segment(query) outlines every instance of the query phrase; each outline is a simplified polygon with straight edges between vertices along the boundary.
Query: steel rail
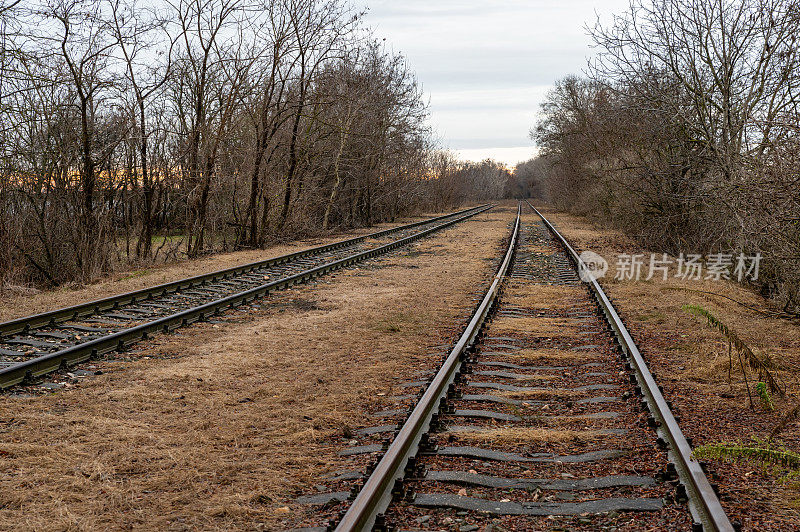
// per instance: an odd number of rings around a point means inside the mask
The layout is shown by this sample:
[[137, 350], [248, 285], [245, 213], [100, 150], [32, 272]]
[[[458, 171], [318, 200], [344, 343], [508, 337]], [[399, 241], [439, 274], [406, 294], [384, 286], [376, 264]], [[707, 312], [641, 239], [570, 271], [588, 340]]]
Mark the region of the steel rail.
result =
[[438, 413], [441, 403], [459, 371], [466, 351], [474, 342], [497, 298], [501, 284], [507, 273], [512, 260], [519, 233], [521, 205], [520, 204], [508, 248], [501, 264], [489, 288], [468, 325], [419, 401], [339, 523], [335, 530], [342, 532], [350, 532], [371, 530], [379, 514], [384, 512], [392, 500], [395, 483], [403, 479], [405, 469], [410, 459], [417, 454], [421, 438], [428, 430], [434, 415]]
[[31, 378], [55, 371], [60, 368], [70, 366], [108, 352], [125, 347], [158, 332], [167, 332], [194, 322], [204, 320], [225, 310], [266, 295], [273, 291], [307, 281], [334, 270], [340, 269], [401, 247], [430, 234], [488, 210], [491, 206], [480, 207], [459, 212], [460, 216], [414, 234], [378, 247], [351, 255], [226, 297], [105, 336], [55, 352], [21, 362], [12, 366], [0, 369], [0, 389], [10, 387]]
[[382, 237], [393, 233], [472, 212], [487, 209], [487, 204], [476, 207], [407, 224], [352, 238], [291, 253], [273, 258], [224, 269], [113, 296], [0, 323], [0, 339], [10, 335], [92, 315], [103, 311], [116, 309], [121, 306], [183, 290], [239, 275], [257, 269], [289, 262], [300, 258], [349, 246], [369, 239]]
[[[592, 278], [587, 284], [613, 331], [617, 341], [635, 372], [636, 379], [649, 409], [656, 421], [658, 435], [668, 443], [668, 456], [675, 466], [680, 480], [687, 490], [690, 509], [695, 520], [700, 522], [706, 531], [734, 532], [734, 528], [726, 515], [717, 495], [708, 480], [699, 462], [692, 457], [692, 450], [670, 408], [633, 339], [608, 297], [596, 279]], [[561, 235], [544, 215], [526, 200], [531, 209], [540, 217], [547, 228], [566, 250], [569, 257], [579, 272], [587, 271], [586, 265], [566, 239]]]

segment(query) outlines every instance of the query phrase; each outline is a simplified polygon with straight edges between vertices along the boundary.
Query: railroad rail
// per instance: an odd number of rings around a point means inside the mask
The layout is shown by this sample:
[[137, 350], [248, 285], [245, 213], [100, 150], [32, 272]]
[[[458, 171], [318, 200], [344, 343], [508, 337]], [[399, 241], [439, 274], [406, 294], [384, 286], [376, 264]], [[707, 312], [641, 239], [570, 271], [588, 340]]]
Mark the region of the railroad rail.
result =
[[507, 272], [515, 249], [520, 222], [520, 208], [518, 210], [510, 242], [502, 263], [487, 292], [466, 329], [450, 352], [442, 367], [434, 378], [368, 479], [337, 527], [336, 531], [354, 531], [371, 530], [379, 516], [383, 513], [392, 501], [395, 484], [402, 483], [411, 462], [415, 461], [423, 435], [428, 433], [434, 416], [438, 415], [441, 402], [446, 399], [449, 390], [461, 368], [468, 347], [474, 344], [476, 338], [489, 313], [494, 307], [494, 303], [499, 294], [501, 283]]
[[[733, 527], [724, 511], [716, 494], [699, 462], [692, 457], [692, 449], [633, 339], [613, 305], [596, 279], [590, 278], [587, 285], [613, 332], [615, 340], [631, 369], [650, 413], [655, 419], [656, 430], [660, 438], [667, 443], [670, 460], [675, 466], [682, 485], [688, 490], [688, 501], [695, 518], [708, 531], [732, 531]], [[541, 219], [549, 231], [566, 251], [570, 260], [578, 271], [585, 271], [587, 268], [581, 257], [545, 216], [528, 201], [528, 205]]]
[[[528, 203], [542, 221], [523, 228], [520, 203], [501, 265], [466, 328], [395, 432], [389, 444], [344, 449], [343, 456], [378, 450], [374, 461], [366, 463], [366, 474], [346, 473], [341, 479], [359, 479], [349, 492], [312, 495], [306, 503], [344, 506], [339, 515], [319, 530], [350, 532], [373, 530], [457, 528], [461, 530], [492, 529], [491, 518], [501, 517], [504, 531], [553, 528], [555, 516], [572, 516], [567, 528], [581, 530], [633, 524], [649, 529], [686, 529], [728, 532], [734, 530], [699, 463], [691, 457], [691, 449], [624, 324], [597, 282], [582, 283], [575, 272], [584, 266], [576, 252], [541, 213]], [[540, 429], [539, 452], [513, 439]], [[574, 301], [562, 308], [561, 295], [540, 285], [563, 286]], [[541, 320], [542, 333], [527, 321], [529, 329], [519, 326], [520, 320]], [[453, 444], [461, 439], [484, 442], [482, 447]], [[363, 434], [373, 434], [393, 425], [363, 429]], [[585, 430], [599, 422], [601, 429]], [[530, 386], [538, 380], [548, 386]], [[546, 301], [555, 296], [559, 305]]]
[[0, 390], [22, 382], [127, 346], [158, 332], [167, 332], [210, 317], [230, 308], [245, 304], [270, 293], [320, 276], [393, 250], [490, 209], [491, 204], [476, 207], [269, 259], [218, 271], [61, 309], [0, 323]]

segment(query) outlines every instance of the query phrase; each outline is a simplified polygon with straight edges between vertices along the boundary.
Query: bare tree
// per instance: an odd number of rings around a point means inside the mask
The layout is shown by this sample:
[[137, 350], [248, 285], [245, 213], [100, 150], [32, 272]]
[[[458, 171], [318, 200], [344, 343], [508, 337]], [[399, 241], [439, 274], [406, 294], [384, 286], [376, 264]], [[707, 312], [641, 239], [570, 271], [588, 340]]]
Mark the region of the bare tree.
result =
[[[335, 0], [320, 2], [313, 0], [283, 0], [290, 16], [291, 33], [295, 50], [297, 55], [294, 82], [296, 97], [288, 147], [288, 160], [282, 206], [277, 225], [278, 231], [284, 226], [290, 213], [292, 196], [295, 187], [300, 159], [298, 152], [300, 148], [300, 124], [307, 105], [307, 97], [315, 75], [327, 62], [341, 55], [346, 47], [345, 39], [353, 30], [359, 15], [349, 13], [347, 8]], [[301, 181], [298, 188], [302, 188]]]
[[724, 250], [765, 254], [760, 288], [796, 310], [800, 307], [800, 281], [790, 265], [800, 244], [796, 231], [797, 205], [788, 190], [796, 184], [793, 153], [798, 133], [798, 49], [796, 38], [800, 25], [798, 3], [787, 0], [637, 0], [609, 26], [598, 25], [590, 31], [600, 52], [590, 71], [591, 79], [568, 78], [558, 83], [543, 106], [543, 117], [533, 134], [549, 167], [547, 186], [551, 198], [572, 210], [600, 218], [622, 228], [651, 246], [670, 252], [706, 252]]
[[[159, 14], [139, 6], [135, 1], [124, 3], [120, 0], [108, 0], [112, 25], [111, 30], [125, 68], [125, 77], [133, 97], [134, 108], [132, 114], [136, 123], [139, 156], [140, 180], [135, 178], [134, 183], [141, 181], [142, 195], [140, 214], [141, 231], [136, 246], [136, 255], [140, 258], [150, 257], [152, 247], [153, 225], [154, 177], [149, 166], [149, 133], [147, 112], [151, 99], [170, 77], [174, 39], [163, 39], [166, 22]], [[159, 58], [158, 62], [152, 63], [152, 56]]]
[[[109, 67], [110, 51], [114, 44], [109, 36], [102, 6], [77, 0], [61, 0], [41, 6], [45, 19], [43, 26], [35, 29], [30, 36], [38, 50], [28, 52], [39, 56], [39, 61], [58, 61], [64, 69], [52, 71], [57, 77], [47, 83], [63, 84], [68, 91], [66, 103], [77, 112], [79, 131], [80, 164], [78, 169], [82, 199], [80, 203], [79, 230], [76, 234], [75, 255], [84, 278], [88, 278], [104, 267], [105, 254], [100, 248], [105, 244], [104, 225], [100, 223], [99, 214], [95, 212], [98, 170], [118, 142], [118, 137], [104, 128], [103, 110], [108, 90], [114, 82], [114, 76]], [[28, 16], [38, 16], [39, 12], [34, 6]], [[34, 82], [41, 84], [42, 79]]]
[[[748, 153], [761, 154], [787, 133], [778, 126], [778, 118], [795, 108], [798, 94], [798, 71], [800, 58], [795, 41], [800, 21], [796, 2], [789, 0], [739, 0], [728, 2], [701, 0], [659, 0], [652, 2], [633, 1], [629, 11], [617, 17], [611, 27], [596, 26], [592, 35], [602, 51], [594, 69], [600, 77], [620, 82], [627, 89], [657, 100], [666, 112], [679, 117], [691, 137], [703, 147], [704, 155], [714, 161], [724, 185], [742, 179], [743, 162]], [[677, 100], [670, 94], [677, 90], [685, 96]]]
[[0, 55], [0, 246], [0, 279], [53, 285], [76, 280], [86, 281], [115, 267], [193, 256], [234, 246], [262, 246], [275, 239], [373, 223], [417, 209], [443, 207], [444, 198], [465, 199], [463, 194], [447, 194], [430, 175], [430, 133], [424, 122], [428, 111], [414, 77], [401, 57], [387, 52], [361, 25], [359, 12], [343, 0], [39, 0], [0, 2], [0, 31], [4, 45]]
[[[249, 198], [244, 217], [240, 226], [238, 239], [239, 245], [255, 247], [263, 245], [266, 234], [270, 204], [268, 195], [264, 189], [262, 175], [264, 167], [270, 163], [279, 145], [275, 140], [278, 133], [291, 117], [287, 95], [290, 76], [297, 59], [293, 54], [292, 27], [289, 14], [285, 4], [276, 0], [269, 0], [263, 8], [269, 15], [266, 23], [262, 25], [256, 35], [256, 46], [263, 48], [262, 55], [263, 66], [257, 70], [268, 74], [255, 81], [257, 97], [250, 107], [252, 111], [251, 118], [255, 132], [255, 144], [250, 179]], [[259, 210], [259, 202], [263, 203]]]
[[[183, 132], [187, 135], [185, 150], [187, 178], [190, 189], [188, 201], [190, 218], [188, 255], [195, 256], [204, 250], [209, 195], [216, 168], [216, 159], [222, 137], [233, 113], [237, 93], [240, 87], [241, 76], [245, 74], [234, 55], [244, 44], [236, 39], [240, 34], [234, 31], [232, 38], [226, 32], [237, 21], [235, 17], [241, 14], [242, 0], [180, 0], [172, 6], [177, 19], [183, 46], [178, 55], [179, 66], [174, 84], [176, 95], [176, 112], [180, 118]], [[184, 105], [190, 110], [190, 114], [185, 112]]]

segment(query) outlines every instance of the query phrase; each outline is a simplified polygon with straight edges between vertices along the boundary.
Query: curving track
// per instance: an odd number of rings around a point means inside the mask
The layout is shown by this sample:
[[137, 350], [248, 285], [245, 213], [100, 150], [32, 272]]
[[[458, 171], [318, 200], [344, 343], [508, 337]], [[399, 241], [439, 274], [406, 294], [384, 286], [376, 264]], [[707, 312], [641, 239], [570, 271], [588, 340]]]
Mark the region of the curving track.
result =
[[[339, 514], [328, 525], [315, 530], [359, 531], [370, 530], [610, 530], [733, 530], [699, 463], [691, 459], [691, 449], [617, 313], [597, 283], [581, 283], [576, 273], [580, 258], [549, 222], [530, 206], [542, 220], [523, 223], [518, 213], [502, 264], [470, 322], [410, 412], [385, 412], [384, 422], [398, 422], [398, 428], [386, 443], [343, 450], [342, 455], [357, 457], [354, 464], [364, 464], [364, 455], [372, 456], [364, 474], [354, 471], [332, 480], [335, 491], [314, 495], [298, 502], [321, 504], [320, 514]], [[360, 429], [364, 434], [378, 434], [392, 424]], [[350, 493], [341, 489], [350, 482]]]
[[30, 379], [131, 344], [158, 332], [165, 332], [198, 321], [266, 295], [271, 291], [282, 289], [390, 251], [485, 211], [492, 207], [485, 205], [270, 259], [173, 282], [134, 292], [6, 322], [0, 324], [0, 390]]

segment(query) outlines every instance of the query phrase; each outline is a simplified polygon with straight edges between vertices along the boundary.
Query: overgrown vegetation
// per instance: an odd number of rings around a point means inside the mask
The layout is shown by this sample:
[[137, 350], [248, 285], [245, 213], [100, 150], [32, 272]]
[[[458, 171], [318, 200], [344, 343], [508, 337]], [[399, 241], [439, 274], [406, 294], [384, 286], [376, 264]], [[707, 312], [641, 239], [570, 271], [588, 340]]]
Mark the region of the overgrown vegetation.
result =
[[59, 284], [74, 280], [85, 281], [118, 265], [200, 255], [213, 250], [260, 247], [287, 237], [390, 220], [413, 211], [446, 209], [468, 200], [502, 196], [508, 172], [492, 162], [462, 166], [449, 154], [436, 151], [426, 124], [427, 108], [415, 78], [402, 57], [387, 50], [362, 24], [362, 13], [344, 0], [0, 0], [0, 283]]
[[542, 117], [531, 134], [541, 149], [539, 158], [517, 167], [515, 176], [526, 183], [526, 190], [569, 210], [623, 230], [650, 249], [672, 254], [716, 252], [763, 256], [756, 288], [779, 301], [786, 313], [800, 314], [800, 270], [797, 266], [800, 233], [800, 57], [797, 36], [800, 31], [800, 6], [793, 0], [634, 0], [629, 10], [615, 17], [611, 25], [596, 25], [591, 31], [598, 55], [585, 77], [569, 77], [558, 82], [541, 108]]
[[714, 443], [701, 446], [693, 450], [693, 455], [699, 459], [706, 459], [727, 460], [735, 462], [752, 461], [767, 465], [782, 467], [795, 472], [800, 470], [800, 454], [783, 448], [773, 448], [767, 443], [755, 439], [755, 445], [750, 446], [737, 443]]
[[756, 355], [732, 329], [706, 309], [698, 305], [683, 305], [683, 310], [691, 314], [705, 318], [709, 326], [717, 330], [728, 340], [729, 371], [728, 376], [730, 382], [733, 364], [732, 353], [734, 348], [738, 356], [739, 366], [746, 386], [751, 407], [754, 406], [748, 379], [747, 366], [757, 372], [757, 377], [763, 387], [763, 394], [756, 386], [756, 391], [762, 400], [767, 399], [770, 406], [770, 410], [774, 409], [769, 392], [784, 395], [784, 391], [770, 370], [772, 369], [772, 363], [768, 356], [762, 357]]

